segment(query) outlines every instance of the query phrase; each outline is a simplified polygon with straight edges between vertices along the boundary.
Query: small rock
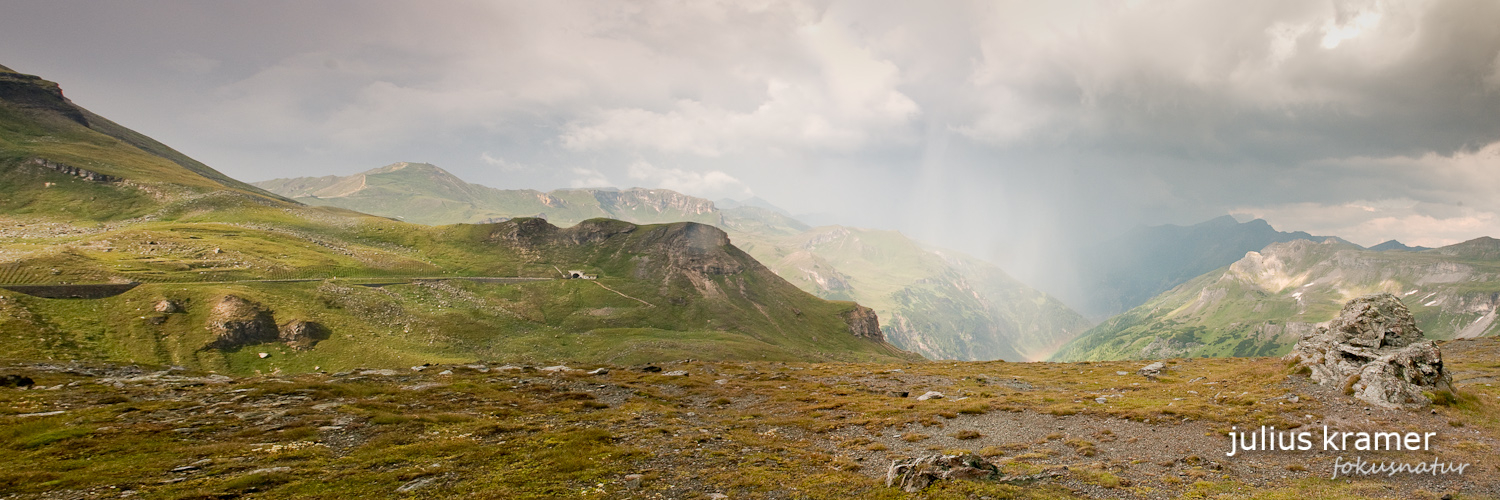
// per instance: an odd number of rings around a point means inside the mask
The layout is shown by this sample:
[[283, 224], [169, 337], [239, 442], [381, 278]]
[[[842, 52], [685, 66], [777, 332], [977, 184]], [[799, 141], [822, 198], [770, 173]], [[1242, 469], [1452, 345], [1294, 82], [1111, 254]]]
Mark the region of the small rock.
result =
[[259, 358], [263, 359], [267, 358], [271, 355], [270, 354], [266, 352], [259, 352], [258, 354]]
[[662, 371], [662, 368], [653, 365], [649, 365], [642, 368], [641, 371], [649, 373], [658, 373]]
[[605, 375], [610, 372], [606, 369], [601, 367], [591, 371], [587, 372], [590, 375]]
[[554, 366], [544, 367], [539, 370], [543, 372], [554, 373], [564, 373], [572, 371], [576, 371], [575, 370], [564, 365], [556, 365]]
[[663, 373], [664, 376], [689, 376], [689, 373], [687, 371], [679, 370]]
[[1102, 396], [1100, 397], [1095, 398], [1096, 403], [1103, 404], [1107, 403], [1107, 398]]
[[1160, 373], [1165, 367], [1165, 363], [1157, 361], [1147, 365], [1138, 370], [1136, 373], [1150, 378], [1153, 378], [1160, 374]]
[[1123, 371], [1117, 371], [1116, 374], [1120, 376], [1124, 376], [1129, 374], [1129, 372]]
[[279, 467], [264, 468], [253, 470], [246, 475], [249, 475], [280, 473], [289, 473], [293, 470], [289, 467], [281, 466]]
[[630, 474], [625, 476], [624, 477], [624, 487], [627, 489], [637, 489], [641, 487], [644, 477], [642, 474]]
[[945, 396], [941, 393], [936, 391], [929, 391], [915, 398], [919, 401], [925, 401], [931, 399], [941, 399]]
[[66, 412], [62, 410], [57, 410], [59, 411], [54, 411], [33, 413], [17, 414], [12, 416], [19, 417], [34, 417], [48, 416], [59, 415]]
[[154, 310], [161, 313], [168, 314], [176, 313], [181, 311], [181, 307], [176, 303], [170, 300], [160, 300], [154, 306]]
[[438, 478], [435, 476], [427, 476], [410, 481], [397, 488], [395, 491], [404, 493], [418, 490], [432, 485]]
[[714, 383], [720, 385], [724, 385], [728, 383], [728, 379], [719, 379], [714, 381]]
[[419, 366], [413, 366], [409, 369], [415, 372], [419, 372], [424, 371], [427, 367], [418, 365]]
[[372, 375], [381, 376], [392, 376], [396, 375], [396, 371], [389, 369], [380, 369], [376, 370], [365, 370], [358, 372], [360, 375], [364, 375], [368, 376]]
[[0, 376], [0, 387], [19, 387], [24, 388], [33, 386], [35, 383], [30, 377], [11, 374]]
[[726, 500], [730, 498], [728, 495], [721, 493], [712, 493], [708, 495], [708, 499], [715, 500]]
[[438, 375], [451, 375], [453, 374], [452, 370], [445, 370], [443, 371], [438, 373]]

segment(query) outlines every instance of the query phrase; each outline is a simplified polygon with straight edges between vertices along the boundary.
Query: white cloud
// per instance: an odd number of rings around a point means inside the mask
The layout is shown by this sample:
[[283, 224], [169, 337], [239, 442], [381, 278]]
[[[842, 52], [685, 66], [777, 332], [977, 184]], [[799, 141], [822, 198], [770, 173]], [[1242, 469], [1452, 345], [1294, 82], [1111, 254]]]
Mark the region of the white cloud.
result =
[[1438, 247], [1466, 241], [1481, 236], [1500, 237], [1500, 216], [1494, 212], [1471, 209], [1461, 209], [1455, 214], [1445, 216], [1422, 213], [1432, 208], [1409, 200], [1360, 201], [1337, 205], [1312, 202], [1284, 204], [1261, 207], [1242, 207], [1234, 210], [1264, 219], [1279, 230], [1301, 230], [1315, 235], [1338, 236], [1361, 245], [1369, 246], [1393, 239], [1412, 246]]
[[[1233, 208], [1230, 212], [1250, 214], [1266, 220], [1281, 230], [1303, 230], [1314, 234], [1333, 235], [1367, 246], [1394, 239], [1409, 245], [1436, 247], [1460, 242], [1482, 236], [1500, 237], [1500, 176], [1494, 175], [1500, 167], [1500, 140], [1482, 148], [1445, 155], [1430, 153], [1417, 157], [1400, 156], [1381, 158], [1358, 157], [1318, 162], [1306, 168], [1328, 170], [1336, 179], [1346, 179], [1348, 191], [1368, 190], [1390, 192], [1405, 192], [1407, 196], [1373, 199], [1358, 199], [1340, 203], [1312, 201]], [[1421, 201], [1409, 196], [1422, 196]]]
[[740, 180], [724, 172], [716, 170], [701, 172], [672, 168], [660, 168], [644, 161], [637, 161], [628, 166], [628, 175], [631, 179], [645, 183], [646, 187], [663, 188], [691, 195], [713, 199], [745, 199], [755, 194]]
[[193, 52], [178, 50], [163, 60], [162, 65], [176, 72], [193, 75], [200, 75], [212, 72], [221, 65], [221, 61]]
[[1337, 18], [1329, 19], [1322, 29], [1324, 35], [1321, 44], [1324, 49], [1334, 49], [1344, 42], [1358, 37], [1363, 33], [1376, 27], [1380, 24], [1383, 14], [1379, 3], [1375, 3], [1368, 9], [1360, 9], [1351, 15], [1349, 19], [1341, 21]]
[[507, 160], [503, 158], [491, 155], [489, 151], [484, 151], [479, 155], [479, 159], [486, 164], [497, 168], [503, 172], [511, 172], [509, 173], [531, 170], [527, 166]]
[[574, 167], [569, 170], [573, 175], [570, 182], [570, 186], [576, 188], [607, 187], [613, 187], [613, 185], [605, 175], [598, 170]]

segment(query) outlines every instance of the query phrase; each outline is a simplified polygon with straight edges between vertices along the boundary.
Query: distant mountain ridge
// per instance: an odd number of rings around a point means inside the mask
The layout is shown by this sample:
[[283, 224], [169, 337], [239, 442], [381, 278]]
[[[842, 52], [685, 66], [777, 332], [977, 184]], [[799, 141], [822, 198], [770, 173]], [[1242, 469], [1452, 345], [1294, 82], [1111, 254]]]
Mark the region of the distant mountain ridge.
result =
[[1428, 338], [1442, 339], [1476, 337], [1500, 333], [1500, 325], [1495, 321], [1500, 308], [1500, 240], [1484, 237], [1444, 247], [1417, 251], [1376, 251], [1332, 238], [1319, 242], [1302, 239], [1273, 243], [1260, 250], [1249, 252], [1232, 264], [1200, 276], [1096, 326], [1058, 351], [1053, 360], [1064, 361], [1196, 356], [1268, 356], [1284, 354], [1302, 335], [1335, 316], [1346, 301], [1369, 293], [1390, 292], [1404, 300]]
[[1398, 241], [1393, 239], [1375, 245], [1368, 248], [1369, 250], [1378, 251], [1418, 251], [1431, 249], [1427, 247], [1415, 246], [1415, 247], [1406, 245]]
[[425, 224], [502, 221], [515, 217], [539, 217], [564, 226], [597, 216], [639, 223], [700, 222], [724, 228], [738, 246], [781, 276], [809, 293], [831, 300], [853, 300], [878, 312], [887, 339], [897, 346], [933, 358], [974, 360], [1003, 359], [1012, 361], [1045, 359], [1052, 351], [1090, 326], [1088, 321], [1057, 300], [1014, 279], [994, 265], [954, 252], [929, 248], [897, 232], [833, 226], [811, 228], [764, 199], [711, 201], [663, 189], [563, 189], [547, 192], [531, 190], [504, 190], [468, 183], [435, 166], [417, 163], [397, 163], [351, 176], [268, 180], [255, 185], [309, 204], [334, 206]]
[[275, 179], [253, 183], [257, 186], [310, 205], [339, 207], [374, 214], [398, 214], [402, 220], [429, 225], [496, 222], [524, 216], [544, 218], [558, 224], [569, 225], [592, 218], [603, 217], [637, 223], [655, 223], [688, 221], [717, 224], [722, 222], [712, 202], [667, 190], [634, 188], [625, 190], [587, 188], [554, 190], [550, 192], [531, 190], [503, 190], [466, 182], [436, 166], [424, 163], [401, 162], [353, 175]]
[[1072, 280], [1062, 279], [1044, 286], [1087, 317], [1102, 320], [1144, 303], [1153, 297], [1198, 276], [1236, 261], [1248, 252], [1259, 250], [1272, 243], [1296, 240], [1324, 241], [1331, 238], [1343, 242], [1340, 238], [1311, 235], [1302, 231], [1286, 232], [1277, 231], [1264, 220], [1257, 219], [1242, 223], [1227, 215], [1189, 226], [1166, 225], [1137, 227], [1120, 236], [1081, 250], [1071, 259]]

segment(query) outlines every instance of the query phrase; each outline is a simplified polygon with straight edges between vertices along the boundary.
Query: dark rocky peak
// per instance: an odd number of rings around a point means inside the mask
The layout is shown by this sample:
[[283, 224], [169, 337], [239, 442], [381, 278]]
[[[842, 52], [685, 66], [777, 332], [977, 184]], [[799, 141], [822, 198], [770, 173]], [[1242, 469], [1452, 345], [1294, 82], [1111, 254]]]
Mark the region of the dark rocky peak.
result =
[[644, 253], [664, 253], [672, 269], [689, 271], [709, 275], [737, 274], [747, 269], [747, 262], [756, 263], [754, 259], [730, 245], [727, 233], [714, 226], [690, 222], [654, 226], [640, 237], [638, 245], [635, 250]]
[[629, 233], [636, 230], [638, 226], [628, 222], [604, 218], [596, 218], [583, 221], [571, 227], [554, 232], [554, 238], [558, 241], [572, 245], [586, 245], [601, 242], [619, 234]]
[[6, 71], [0, 73], [0, 101], [22, 110], [61, 117], [84, 126], [90, 125], [83, 111], [64, 96], [59, 85], [36, 76]]
[[1429, 248], [1417, 246], [1415, 247], [1404, 244], [1396, 240], [1392, 239], [1367, 248], [1373, 251], [1415, 251], [1426, 250]]
[[561, 229], [542, 218], [524, 217], [509, 220], [495, 224], [487, 239], [492, 242], [503, 242], [525, 246], [536, 246], [547, 243]]

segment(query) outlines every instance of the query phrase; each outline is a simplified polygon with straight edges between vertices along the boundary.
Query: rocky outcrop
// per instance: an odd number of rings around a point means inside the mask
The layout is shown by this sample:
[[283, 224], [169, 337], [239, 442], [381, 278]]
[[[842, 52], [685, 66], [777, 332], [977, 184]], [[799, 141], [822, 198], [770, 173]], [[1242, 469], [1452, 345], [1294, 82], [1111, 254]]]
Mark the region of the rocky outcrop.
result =
[[974, 454], [961, 455], [931, 455], [914, 459], [906, 462], [893, 462], [888, 470], [886, 483], [887, 487], [900, 487], [903, 491], [914, 493], [921, 491], [935, 481], [960, 479], [973, 480], [985, 480], [999, 478], [1001, 473], [995, 465]]
[[64, 97], [59, 85], [36, 76], [10, 72], [0, 72], [0, 101], [27, 110], [54, 114], [87, 127], [88, 122], [81, 109]]
[[1410, 312], [1398, 298], [1388, 293], [1359, 297], [1349, 302], [1334, 321], [1303, 338], [1285, 358], [1308, 370], [1312, 379], [1322, 385], [1338, 385], [1348, 394], [1375, 405], [1387, 408], [1420, 408], [1432, 402], [1424, 393], [1439, 390], [1452, 391], [1451, 379], [1444, 370], [1440, 352], [1434, 342], [1426, 340]]
[[691, 222], [654, 225], [644, 227], [618, 220], [599, 218], [586, 220], [568, 228], [558, 228], [542, 218], [518, 218], [495, 225], [488, 236], [488, 241], [508, 243], [528, 252], [539, 252], [545, 249], [567, 250], [618, 241], [618, 250], [640, 256], [641, 269], [645, 269], [645, 264], [675, 272], [687, 272], [699, 275], [728, 275], [743, 272], [753, 259], [732, 246], [726, 233], [717, 227]]
[[315, 322], [295, 319], [279, 327], [279, 340], [294, 348], [301, 350], [312, 348], [316, 343], [329, 337], [329, 330], [321, 324]]
[[873, 309], [856, 304], [853, 308], [841, 314], [842, 318], [847, 322], [851, 333], [857, 337], [880, 341], [884, 341], [877, 315]]
[[215, 338], [211, 345], [216, 348], [225, 349], [253, 344], [277, 341], [281, 336], [271, 311], [259, 304], [234, 295], [226, 295], [211, 309], [208, 320], [208, 328]]
[[54, 162], [41, 158], [32, 158], [25, 163], [38, 166], [83, 179], [88, 181], [106, 183], [119, 181], [120, 178], [95, 172], [85, 169], [60, 163]]

